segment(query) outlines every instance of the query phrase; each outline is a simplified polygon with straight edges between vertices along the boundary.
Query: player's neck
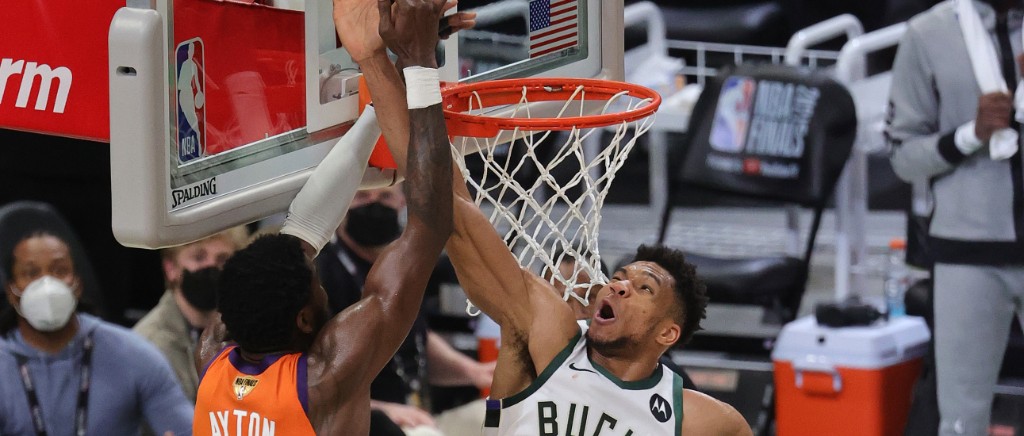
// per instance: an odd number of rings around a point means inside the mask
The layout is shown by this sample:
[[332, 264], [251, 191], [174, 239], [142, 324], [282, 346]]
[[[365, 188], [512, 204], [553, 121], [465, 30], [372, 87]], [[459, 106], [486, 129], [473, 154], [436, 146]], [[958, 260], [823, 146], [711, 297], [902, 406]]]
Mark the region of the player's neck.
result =
[[641, 353], [640, 355], [626, 356], [607, 356], [602, 354], [593, 347], [588, 347], [588, 351], [591, 361], [600, 366], [623, 381], [629, 382], [643, 380], [651, 376], [658, 367], [658, 356], [651, 358]]
[[49, 332], [45, 332], [37, 330], [30, 325], [24, 318], [19, 317], [18, 322], [18, 328], [25, 342], [31, 347], [44, 352], [53, 354], [62, 350], [71, 342], [78, 330], [79, 324], [77, 315], [73, 315], [65, 326], [55, 331]]
[[246, 351], [242, 349], [239, 349], [239, 354], [243, 360], [252, 363], [258, 363], [262, 361], [265, 357], [271, 354], [276, 354], [274, 353], [255, 353]]
[[239, 348], [239, 354], [243, 360], [252, 363], [257, 364], [261, 362], [269, 356], [281, 355], [299, 352], [296, 350], [285, 350], [269, 352], [250, 352]]
[[245, 360], [254, 363], [258, 363], [268, 356], [296, 353], [302, 353], [308, 351], [311, 346], [312, 338], [298, 334], [297, 333], [290, 343], [282, 349], [271, 351], [259, 352], [247, 351], [239, 347], [239, 355]]

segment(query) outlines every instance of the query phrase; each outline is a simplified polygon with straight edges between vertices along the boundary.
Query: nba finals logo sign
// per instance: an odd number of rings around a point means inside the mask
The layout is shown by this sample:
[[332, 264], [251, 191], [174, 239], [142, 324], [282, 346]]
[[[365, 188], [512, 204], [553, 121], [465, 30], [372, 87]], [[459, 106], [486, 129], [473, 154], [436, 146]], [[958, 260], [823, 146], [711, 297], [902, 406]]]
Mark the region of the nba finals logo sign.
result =
[[238, 400], [242, 400], [246, 396], [257, 386], [259, 380], [257, 378], [250, 376], [239, 376], [234, 379], [233, 385], [234, 391]]
[[178, 160], [181, 165], [205, 156], [206, 134], [204, 60], [204, 44], [198, 37], [178, 44], [175, 53], [176, 66], [174, 75], [177, 106], [176, 115], [176, 144]]
[[706, 161], [708, 167], [722, 171], [772, 179], [796, 179], [800, 176], [802, 159], [806, 148], [805, 143], [820, 95], [820, 90], [812, 86], [769, 80], [756, 81], [750, 77], [729, 76], [722, 86], [711, 129], [709, 141], [711, 148]]

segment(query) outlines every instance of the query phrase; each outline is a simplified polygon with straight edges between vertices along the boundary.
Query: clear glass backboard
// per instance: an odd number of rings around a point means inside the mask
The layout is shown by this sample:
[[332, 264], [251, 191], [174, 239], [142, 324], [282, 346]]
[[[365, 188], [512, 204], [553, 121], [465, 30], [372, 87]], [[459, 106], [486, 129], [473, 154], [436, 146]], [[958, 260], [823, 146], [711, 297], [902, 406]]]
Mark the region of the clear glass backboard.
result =
[[[112, 20], [109, 37], [110, 62], [113, 231], [121, 244], [155, 249], [189, 242], [229, 227], [284, 211], [305, 180], [360, 113], [359, 69], [338, 42], [330, 0], [130, 0]], [[439, 47], [443, 81], [475, 81], [542, 75], [622, 79], [622, 0], [461, 0], [459, 8], [478, 12], [478, 26], [450, 38]], [[381, 181], [368, 176], [361, 187], [377, 187]]]

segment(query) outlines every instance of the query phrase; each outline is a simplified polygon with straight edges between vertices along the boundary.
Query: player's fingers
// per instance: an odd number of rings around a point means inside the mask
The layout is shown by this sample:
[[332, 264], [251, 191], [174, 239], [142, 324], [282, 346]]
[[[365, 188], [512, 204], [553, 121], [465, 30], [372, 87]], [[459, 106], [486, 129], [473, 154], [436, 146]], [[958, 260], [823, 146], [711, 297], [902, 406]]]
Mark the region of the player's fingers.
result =
[[1003, 115], [991, 113], [984, 117], [983, 118], [983, 123], [994, 130], [996, 130], [1004, 128], [1009, 127], [1009, 117], [1008, 113]]
[[1008, 101], [995, 101], [997, 102], [992, 102], [985, 107], [984, 110], [987, 113], [997, 117], [1007, 117], [1012, 109], [1012, 104]]
[[449, 21], [454, 29], [460, 30], [469, 29], [475, 26], [477, 13], [473, 12], [459, 12], [449, 17]]
[[985, 101], [990, 104], [1008, 104], [1013, 101], [1009, 94], [1001, 92], [992, 93], [986, 94], [982, 96], [983, 101]]
[[442, 11], [442, 12], [446, 12], [457, 6], [458, 2], [457, 0], [448, 0], [448, 2], [447, 0], [443, 6]]
[[438, 35], [443, 39], [446, 39], [456, 32], [468, 29], [475, 27], [475, 13], [461, 12], [445, 17]]
[[378, 26], [379, 33], [382, 35], [390, 33], [393, 25], [391, 16], [392, 0], [377, 0], [378, 10], [380, 18], [380, 22]]

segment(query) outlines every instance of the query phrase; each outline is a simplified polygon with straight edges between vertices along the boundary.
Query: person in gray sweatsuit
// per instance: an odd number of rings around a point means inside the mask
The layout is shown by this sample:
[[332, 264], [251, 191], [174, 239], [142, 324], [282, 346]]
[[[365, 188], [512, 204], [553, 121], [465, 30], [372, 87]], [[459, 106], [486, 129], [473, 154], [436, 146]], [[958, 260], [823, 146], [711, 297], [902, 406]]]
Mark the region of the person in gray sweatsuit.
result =
[[[896, 173], [905, 181], [929, 186], [932, 200], [929, 242], [935, 261], [934, 280], [935, 344], [941, 435], [987, 435], [994, 387], [996, 383], [1014, 312], [1024, 316], [1024, 184], [1022, 152], [1004, 160], [991, 160], [987, 143], [993, 132], [1006, 127], [1021, 128], [1013, 119], [1012, 96], [998, 93], [981, 95], [957, 18], [955, 1], [946, 1], [913, 18], [899, 46], [894, 66], [887, 132], [892, 148], [891, 160]], [[1012, 90], [1020, 79], [1017, 59], [1021, 52], [1021, 24], [1024, 17], [1024, 0], [974, 0], [974, 5], [994, 44], [1004, 78]]]

